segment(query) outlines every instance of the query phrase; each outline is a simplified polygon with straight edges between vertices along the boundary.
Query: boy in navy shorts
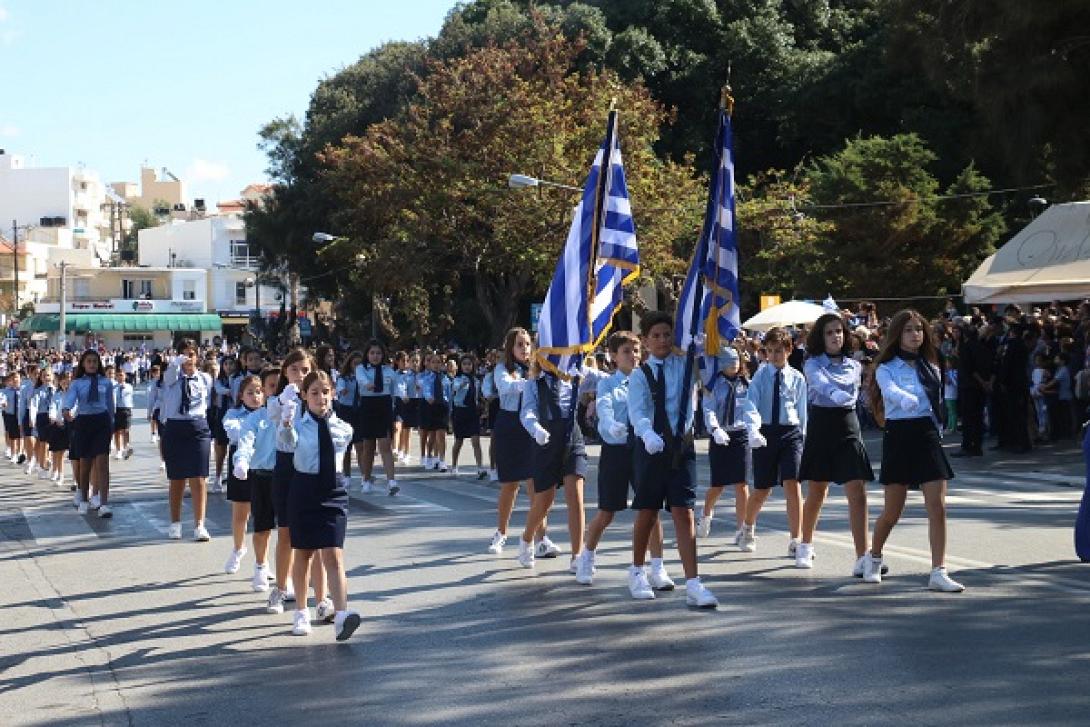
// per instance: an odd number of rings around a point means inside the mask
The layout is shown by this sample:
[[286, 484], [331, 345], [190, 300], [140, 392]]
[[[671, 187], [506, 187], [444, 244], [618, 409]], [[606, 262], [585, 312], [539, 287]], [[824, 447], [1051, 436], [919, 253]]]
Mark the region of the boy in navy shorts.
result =
[[629, 419], [638, 440], [635, 445], [633, 466], [635, 489], [632, 508], [637, 511], [633, 536], [633, 564], [629, 572], [629, 589], [636, 598], [653, 598], [654, 594], [643, 567], [651, 534], [657, 525], [659, 509], [668, 508], [674, 521], [678, 549], [686, 577], [686, 600], [688, 605], [703, 608], [715, 608], [719, 602], [698, 577], [693, 509], [695, 497], [695, 451], [693, 445], [693, 425], [698, 377], [694, 367], [688, 387], [683, 386], [686, 357], [673, 353], [673, 320], [667, 313], [651, 311], [641, 319], [642, 342], [649, 355], [644, 363], [630, 376], [628, 397]]
[[794, 557], [800, 534], [800, 513], [801, 491], [798, 474], [802, 454], [807, 413], [807, 387], [804, 375], [786, 363], [792, 345], [789, 335], [782, 328], [772, 328], [763, 338], [768, 361], [757, 370], [750, 384], [747, 396], [756, 408], [762, 421], [760, 433], [751, 444], [753, 451], [754, 490], [748, 501], [741, 545], [743, 551], [752, 552], [756, 549], [755, 526], [757, 517], [774, 486], [782, 484], [786, 501], [790, 538], [788, 555]]

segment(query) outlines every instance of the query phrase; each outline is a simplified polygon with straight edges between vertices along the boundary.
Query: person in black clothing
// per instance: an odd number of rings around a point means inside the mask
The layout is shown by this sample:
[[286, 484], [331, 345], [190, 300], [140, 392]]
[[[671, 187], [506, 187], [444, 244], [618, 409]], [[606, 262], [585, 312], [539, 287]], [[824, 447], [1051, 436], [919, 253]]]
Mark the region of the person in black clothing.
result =
[[953, 456], [963, 457], [982, 456], [985, 399], [990, 390], [993, 373], [993, 355], [979, 339], [977, 331], [972, 325], [963, 323], [958, 330], [960, 334], [958, 382], [958, 400], [963, 430], [962, 449]]
[[1000, 444], [1014, 453], [1023, 453], [1032, 450], [1028, 428], [1029, 404], [1029, 351], [1023, 339], [1024, 327], [1019, 323], [1010, 324], [1005, 344], [1002, 348], [998, 378], [1002, 382], [1005, 414], [1000, 437]]

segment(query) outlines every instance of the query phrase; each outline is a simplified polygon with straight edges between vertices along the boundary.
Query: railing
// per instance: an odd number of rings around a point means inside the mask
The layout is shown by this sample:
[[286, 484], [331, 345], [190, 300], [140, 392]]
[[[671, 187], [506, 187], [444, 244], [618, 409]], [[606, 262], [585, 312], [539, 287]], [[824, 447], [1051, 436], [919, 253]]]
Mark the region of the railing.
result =
[[260, 266], [260, 258], [253, 256], [238, 256], [232, 255], [230, 259], [230, 264], [232, 267], [250, 270], [257, 270]]

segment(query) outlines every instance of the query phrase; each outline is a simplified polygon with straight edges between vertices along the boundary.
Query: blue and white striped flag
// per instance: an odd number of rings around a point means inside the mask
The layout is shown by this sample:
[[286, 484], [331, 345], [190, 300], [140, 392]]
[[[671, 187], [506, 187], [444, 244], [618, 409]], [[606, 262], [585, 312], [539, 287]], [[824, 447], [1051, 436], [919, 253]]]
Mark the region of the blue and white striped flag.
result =
[[[613, 317], [623, 302], [623, 286], [639, 276], [639, 260], [634, 220], [632, 216], [616, 125], [616, 112], [610, 111], [606, 139], [597, 153], [585, 183], [580, 204], [575, 208], [572, 224], [552, 282], [546, 296], [539, 321], [537, 358], [543, 368], [566, 378], [579, 372], [585, 353], [592, 351], [608, 334]], [[608, 155], [609, 160], [603, 177], [603, 161]]]
[[730, 114], [728, 110], [720, 109], [715, 148], [716, 165], [710, 180], [709, 195], [701, 237], [691, 260], [688, 274], [679, 299], [675, 323], [675, 346], [683, 352], [693, 343], [703, 379], [705, 385], [717, 371], [716, 357], [722, 344], [733, 340], [740, 330], [738, 274], [738, 256], [735, 225], [735, 187]]

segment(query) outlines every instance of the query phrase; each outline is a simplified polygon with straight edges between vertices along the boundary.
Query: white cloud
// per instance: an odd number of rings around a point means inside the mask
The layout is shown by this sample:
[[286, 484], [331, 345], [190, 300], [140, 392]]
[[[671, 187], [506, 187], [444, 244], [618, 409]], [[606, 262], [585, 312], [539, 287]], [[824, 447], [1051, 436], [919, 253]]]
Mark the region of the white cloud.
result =
[[0, 6], [0, 22], [4, 22], [9, 18], [9, 14], [7, 10], [2, 6]]
[[16, 126], [12, 124], [0, 124], [0, 137], [12, 137], [20, 135], [20, 129]]
[[191, 164], [186, 169], [184, 179], [187, 183], [196, 183], [204, 181], [219, 181], [228, 177], [230, 173], [228, 166], [224, 163], [195, 158]]

